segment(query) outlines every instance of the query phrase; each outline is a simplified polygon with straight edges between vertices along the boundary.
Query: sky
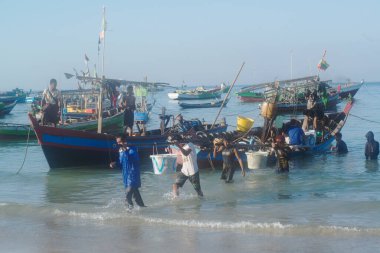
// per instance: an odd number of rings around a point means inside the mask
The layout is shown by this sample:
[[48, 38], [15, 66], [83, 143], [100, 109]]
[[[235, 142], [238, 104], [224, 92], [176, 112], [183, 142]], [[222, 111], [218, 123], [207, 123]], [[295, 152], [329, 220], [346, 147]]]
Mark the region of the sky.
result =
[[98, 38], [101, 27], [102, 7], [106, 7], [107, 29], [105, 43], [104, 73], [106, 77], [138, 81], [167, 82], [173, 85], [216, 85], [222, 82], [232, 83], [241, 65], [246, 62], [237, 84], [251, 84], [318, 74], [317, 64], [326, 49], [326, 59], [330, 66], [326, 71], [320, 73], [321, 78], [340, 82], [350, 79], [354, 81], [380, 81], [380, 0], [351, 1], [325, 0], [312, 1], [302, 0], [267, 0], [263, 1], [223, 0], [210, 0], [100, 1], [96, 0], [68, 1], [24, 1], [0, 0], [0, 70], [1, 76], [0, 91], [6, 91], [17, 87], [27, 89], [40, 90], [47, 87], [50, 78], [56, 78], [60, 89], [70, 89], [78, 87], [75, 80], [65, 78], [64, 72], [73, 73], [73, 68], [85, 71], [84, 54], [88, 56], [91, 73], [96, 63], [97, 73], [101, 74], [101, 62], [98, 56]]

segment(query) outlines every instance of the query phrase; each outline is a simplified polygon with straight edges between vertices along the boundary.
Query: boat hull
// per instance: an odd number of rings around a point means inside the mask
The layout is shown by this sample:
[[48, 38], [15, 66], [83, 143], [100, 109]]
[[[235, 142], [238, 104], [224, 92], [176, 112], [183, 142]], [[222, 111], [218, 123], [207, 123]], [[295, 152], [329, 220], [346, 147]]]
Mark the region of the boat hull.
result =
[[339, 97], [343, 99], [346, 99], [350, 97], [354, 97], [361, 87], [362, 85], [362, 83], [354, 85], [346, 86], [341, 87], [339, 94]]
[[168, 97], [173, 100], [192, 100], [205, 99], [209, 99], [220, 98], [222, 93], [220, 90], [219, 91], [213, 92], [204, 92], [197, 94], [182, 93], [178, 93], [172, 92], [173, 93], [168, 93]]
[[9, 114], [13, 109], [16, 106], [17, 102], [18, 101], [13, 101], [12, 103], [6, 104], [1, 108], [0, 112], [0, 116], [7, 114]]
[[[51, 169], [70, 167], [76, 167], [98, 165], [103, 165], [107, 166], [112, 161], [116, 161], [118, 154], [118, 149], [114, 135], [93, 133], [68, 129], [64, 129], [45, 126], [40, 126], [34, 117], [28, 114], [39, 142], [42, 148], [47, 161]], [[125, 139], [129, 145], [137, 147], [141, 159], [147, 158], [155, 152], [164, 152], [164, 149], [168, 147], [167, 139], [167, 135], [151, 135], [149, 136], [132, 136]], [[210, 132], [221, 131], [225, 131], [228, 126], [221, 126], [210, 130]]]
[[266, 100], [265, 99], [264, 97], [258, 97], [242, 96], [238, 96], [238, 98], [241, 102], [252, 103], [262, 102]]
[[[288, 113], [296, 111], [302, 111], [306, 109], [307, 107], [307, 103], [300, 103], [296, 104], [288, 103], [277, 103], [276, 109], [278, 113]], [[325, 109], [331, 109], [335, 108], [337, 104], [341, 102], [340, 98], [339, 100], [339, 96], [338, 94], [329, 98], [326, 105]], [[323, 105], [323, 103], [321, 100], [317, 102], [317, 105]]]
[[[199, 108], [213, 108], [217, 107], [218, 108], [222, 105], [223, 101], [216, 101], [218, 102], [202, 103], [195, 104], [183, 103], [179, 103], [179, 106], [186, 109]], [[228, 101], [228, 99], [224, 104], [224, 108], [227, 105]]]

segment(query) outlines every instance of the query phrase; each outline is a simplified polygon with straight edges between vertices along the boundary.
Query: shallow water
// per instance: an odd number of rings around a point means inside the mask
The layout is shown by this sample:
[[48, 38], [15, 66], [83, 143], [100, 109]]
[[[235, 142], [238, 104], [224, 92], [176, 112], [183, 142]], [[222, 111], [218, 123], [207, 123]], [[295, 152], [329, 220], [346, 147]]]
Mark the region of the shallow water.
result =
[[[35, 141], [31, 142], [27, 150], [26, 162], [20, 173], [15, 175], [22, 163], [26, 148], [25, 141], [0, 143], [0, 227], [0, 252], [131, 252], [231, 252], [343, 252], [377, 252], [380, 244], [380, 175], [378, 162], [366, 162], [363, 157], [364, 135], [369, 130], [373, 130], [376, 138], [380, 138], [379, 123], [370, 122], [351, 116], [348, 120], [342, 132], [350, 152], [346, 155], [325, 154], [300, 158], [291, 162], [291, 169], [289, 175], [280, 175], [269, 169], [250, 171], [244, 179], [237, 170], [232, 184], [226, 184], [219, 179], [220, 171], [201, 171], [201, 183], [205, 197], [199, 200], [189, 182], [184, 185], [179, 198], [174, 199], [170, 191], [175, 175], [153, 175], [151, 161], [146, 161], [143, 165], [141, 194], [148, 207], [128, 212], [125, 207], [122, 180], [119, 171], [106, 168], [89, 168], [58, 170], [50, 170], [41, 149]], [[380, 117], [377, 111], [380, 85], [367, 84], [356, 95], [357, 99], [351, 114], [379, 122]], [[257, 104], [244, 104], [233, 98], [222, 114], [230, 125], [235, 125], [237, 113], [256, 119], [255, 126], [262, 122], [258, 115]], [[9, 122], [26, 122], [27, 105], [17, 105], [12, 114], [0, 119]], [[198, 110], [182, 110], [183, 115], [203, 118], [207, 121], [213, 121], [217, 109], [202, 109], [201, 115]], [[166, 93], [159, 93], [157, 105], [165, 105], [169, 113], [177, 114], [180, 110], [175, 102], [166, 100]], [[154, 113], [150, 126], [157, 126], [158, 122]], [[159, 107], [154, 112], [159, 113]]]

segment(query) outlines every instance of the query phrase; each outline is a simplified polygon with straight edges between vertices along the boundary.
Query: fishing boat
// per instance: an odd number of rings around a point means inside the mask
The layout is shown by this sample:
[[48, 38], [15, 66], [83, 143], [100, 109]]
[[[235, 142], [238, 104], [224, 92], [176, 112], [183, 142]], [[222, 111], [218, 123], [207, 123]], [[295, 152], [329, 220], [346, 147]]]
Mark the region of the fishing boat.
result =
[[[10, 91], [1, 93], [0, 96], [1, 97], [10, 97], [14, 97], [14, 98], [17, 102], [18, 103], [25, 103], [27, 95], [29, 95], [31, 91], [27, 93], [22, 89], [17, 88]], [[1, 98], [0, 97], [0, 102], [1, 100]]]
[[[307, 107], [307, 101], [304, 99], [301, 100], [296, 102], [279, 102], [276, 104], [278, 113], [288, 113], [299, 112], [305, 110]], [[338, 103], [342, 102], [341, 101], [339, 94], [333, 94], [328, 96], [326, 101], [325, 102], [320, 98], [316, 101], [316, 105], [319, 106], [324, 106], [325, 109], [334, 109]]]
[[9, 104], [10, 104], [16, 101], [17, 103], [17, 97], [15, 96], [0, 96], [0, 103]]
[[[118, 155], [118, 146], [115, 140], [115, 136], [105, 133], [103, 128], [104, 120], [101, 113], [99, 113], [97, 134], [83, 131], [39, 125], [36, 119], [32, 114], [28, 114], [31, 124], [48, 163], [51, 169], [59, 168], [104, 165], [108, 168], [108, 164], [112, 161], [115, 161]], [[163, 112], [160, 116], [161, 122], [161, 128], [157, 130], [147, 131], [143, 135], [137, 134], [126, 138], [127, 143], [136, 147], [141, 157], [153, 154], [153, 149], [158, 150], [163, 150], [168, 146], [167, 141], [168, 134], [176, 130], [174, 127], [170, 128], [167, 127], [172, 117], [165, 115], [163, 108]], [[98, 112], [102, 110], [103, 94], [103, 89], [114, 88], [115, 83], [120, 85], [120, 80], [106, 79], [104, 73], [102, 73], [102, 78], [84, 76], [79, 79], [77, 75], [78, 80], [89, 80], [94, 83], [99, 87]], [[226, 124], [210, 125], [200, 124], [196, 126], [207, 132], [224, 131], [228, 128]], [[103, 23], [101, 35], [105, 37], [105, 8], [103, 8]], [[75, 75], [66, 74], [67, 78]], [[103, 60], [104, 58], [104, 42], [103, 44]], [[104, 59], [101, 64], [104, 65]], [[195, 126], [190, 129], [195, 129]]]
[[220, 98], [224, 90], [224, 88], [219, 87], [211, 89], [206, 89], [202, 87], [197, 87], [196, 89], [190, 90], [177, 90], [174, 92], [170, 92], [168, 93], [168, 97], [173, 100], [187, 100], [206, 99], [211, 99]]
[[361, 83], [349, 83], [337, 86], [337, 90], [340, 98], [345, 99], [349, 98], [350, 97], [354, 97], [356, 93], [357, 93], [364, 83], [364, 81], [359, 82]]
[[[53, 168], [76, 167], [98, 165], [106, 165], [115, 160], [118, 154], [118, 149], [114, 135], [102, 133], [93, 133], [63, 128], [58, 128], [47, 126], [43, 126], [39, 125], [35, 117], [30, 114], [28, 115], [35, 133], [50, 167]], [[163, 132], [159, 129], [151, 131], [147, 131], [145, 136], [138, 136], [140, 135], [126, 137], [126, 142], [130, 145], [135, 146], [138, 150], [140, 157], [143, 159], [153, 154], [153, 149], [163, 152], [166, 147], [168, 147], [167, 138], [172, 129], [166, 127]], [[219, 124], [215, 127], [211, 129], [211, 124], [206, 124], [202, 125], [202, 130], [209, 133], [226, 131], [227, 125], [223, 124]]]
[[2, 116], [6, 114], [8, 114], [12, 111], [15, 106], [16, 106], [17, 102], [15, 99], [13, 102], [9, 103], [0, 102], [0, 116]]
[[238, 99], [242, 102], [255, 103], [259, 102], [263, 102], [265, 99], [264, 95], [262, 92], [248, 91], [242, 91], [237, 93]]
[[[31, 126], [27, 124], [8, 123], [4, 122], [0, 122], [0, 140], [25, 140], [29, 137], [31, 140], [36, 138], [34, 131], [28, 132]], [[68, 129], [79, 130], [89, 132], [96, 132], [98, 123], [96, 119], [84, 119], [80, 120], [79, 119], [68, 121], [64, 124], [57, 124], [57, 128], [62, 129]], [[110, 133], [116, 134], [120, 132], [123, 126], [123, 115], [122, 111], [110, 116], [104, 112], [103, 127], [105, 132]]]
[[[222, 105], [223, 101], [224, 100], [216, 100], [218, 101], [214, 101], [206, 103], [198, 103], [196, 104], [192, 103], [188, 103], [178, 102], [179, 106], [185, 109], [200, 108], [213, 108], [217, 107], [218, 108]], [[227, 99], [224, 104], [223, 106], [226, 106], [229, 100], [230, 99]]]
[[[213, 139], [228, 136], [227, 138], [242, 139], [241, 143], [236, 141], [235, 146], [238, 150], [240, 156], [246, 167], [247, 167], [247, 153], [264, 152], [267, 156], [271, 148], [271, 143], [261, 143], [260, 138], [263, 132], [263, 127], [255, 127], [248, 133], [230, 132], [219, 134], [210, 135], [206, 136], [206, 140], [198, 139], [192, 140], [196, 145], [198, 167], [203, 169], [216, 167], [221, 168], [223, 164], [223, 159], [221, 154], [218, 154], [215, 158], [213, 155]], [[321, 136], [317, 136], [317, 133], [313, 130], [305, 131], [305, 142], [301, 145], [288, 145], [290, 148], [290, 157], [295, 158], [301, 156], [329, 152], [332, 144], [335, 139], [335, 134], [341, 131], [344, 126], [353, 105], [353, 101], [348, 101], [343, 111], [335, 113], [325, 114], [329, 121], [328, 131], [323, 132]], [[171, 146], [171, 149], [174, 154], [178, 154], [178, 150], [175, 146]], [[240, 138], [244, 135], [244, 139]]]

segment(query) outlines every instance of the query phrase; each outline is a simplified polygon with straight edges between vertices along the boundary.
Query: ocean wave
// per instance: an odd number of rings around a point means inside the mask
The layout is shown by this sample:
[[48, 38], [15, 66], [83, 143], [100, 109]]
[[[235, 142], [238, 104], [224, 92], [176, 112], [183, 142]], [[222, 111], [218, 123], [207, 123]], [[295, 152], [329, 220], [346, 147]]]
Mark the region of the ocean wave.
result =
[[56, 208], [53, 212], [54, 215], [59, 216], [66, 216], [83, 219], [84, 220], [92, 220], [103, 221], [115, 219], [124, 218], [126, 214], [122, 213], [100, 212], [88, 212], [68, 211], [64, 211], [57, 209]]
[[144, 221], [153, 224], [159, 224], [171, 226], [177, 226], [193, 228], [224, 230], [234, 230], [247, 232], [252, 231], [268, 233], [289, 234], [301, 235], [305, 234], [316, 235], [355, 234], [380, 235], [380, 228], [360, 228], [356, 227], [334, 226], [318, 226], [306, 225], [284, 224], [278, 222], [266, 223], [268, 222], [256, 223], [249, 221], [230, 222], [214, 221], [188, 220], [172, 219], [145, 217], [139, 216]]

